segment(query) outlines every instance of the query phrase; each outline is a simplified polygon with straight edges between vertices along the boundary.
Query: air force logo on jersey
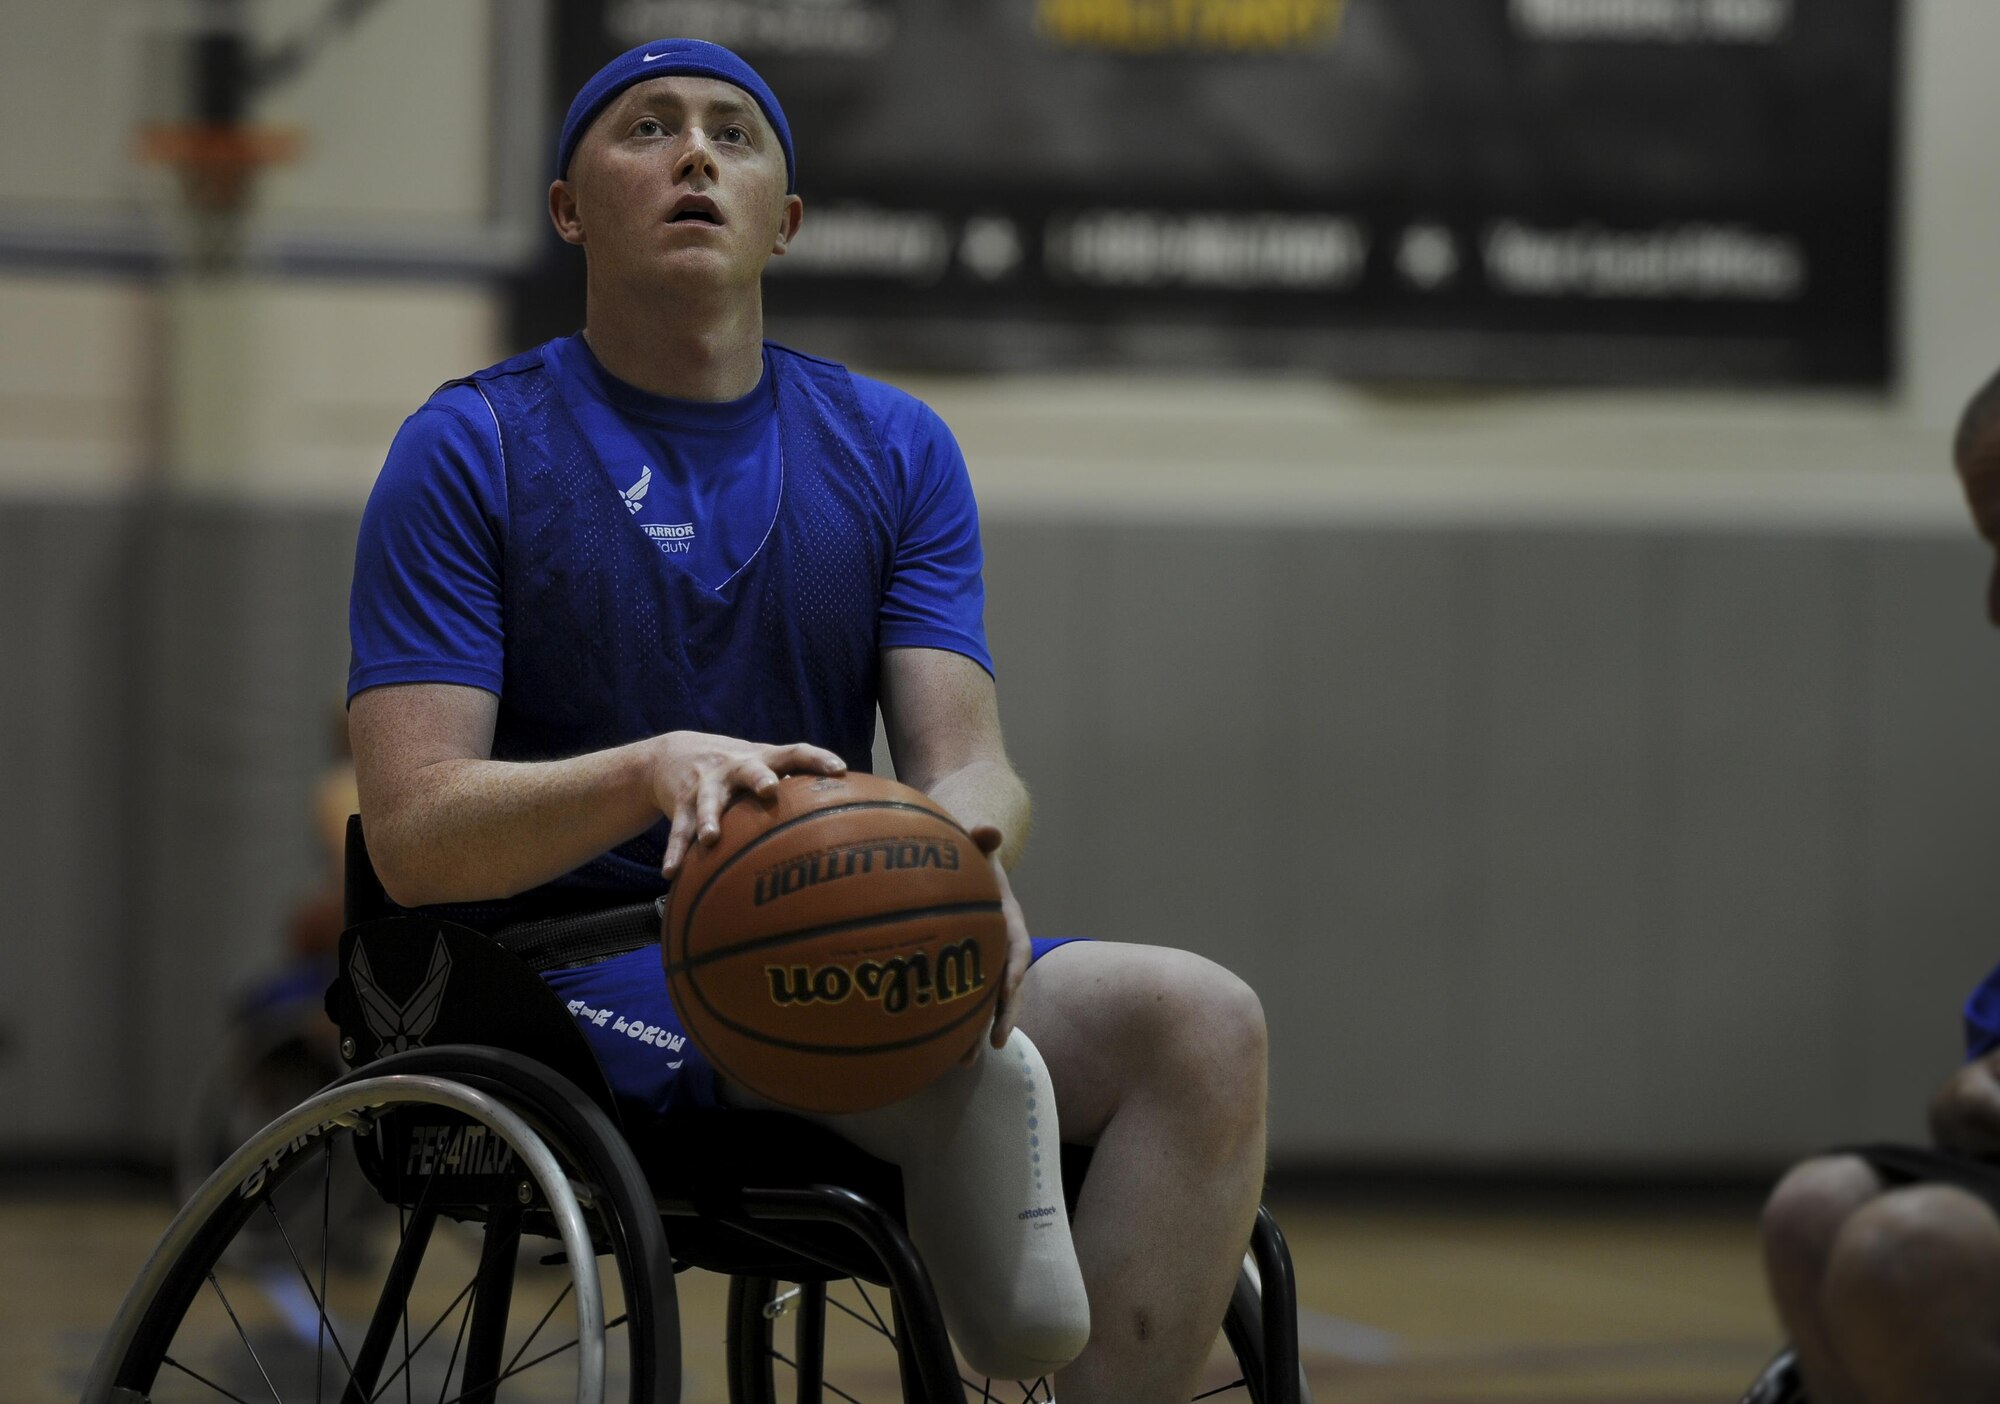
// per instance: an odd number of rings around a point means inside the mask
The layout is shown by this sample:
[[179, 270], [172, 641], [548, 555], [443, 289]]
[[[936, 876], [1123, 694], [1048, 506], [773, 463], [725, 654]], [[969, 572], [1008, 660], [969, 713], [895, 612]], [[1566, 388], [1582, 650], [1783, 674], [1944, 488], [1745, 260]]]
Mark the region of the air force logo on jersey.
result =
[[[663, 554], [687, 554], [691, 552], [696, 533], [692, 521], [677, 524], [641, 523], [641, 528], [655, 543]], [[644, 501], [652, 482], [652, 472], [649, 465], [642, 465], [642, 474], [631, 487], [623, 490], [621, 496], [630, 513], [636, 517], [643, 509]]]
[[642, 465], [642, 473], [639, 479], [629, 488], [622, 491], [621, 495], [630, 513], [636, 516], [642, 509], [643, 503], [651, 484], [652, 473], [649, 465]]

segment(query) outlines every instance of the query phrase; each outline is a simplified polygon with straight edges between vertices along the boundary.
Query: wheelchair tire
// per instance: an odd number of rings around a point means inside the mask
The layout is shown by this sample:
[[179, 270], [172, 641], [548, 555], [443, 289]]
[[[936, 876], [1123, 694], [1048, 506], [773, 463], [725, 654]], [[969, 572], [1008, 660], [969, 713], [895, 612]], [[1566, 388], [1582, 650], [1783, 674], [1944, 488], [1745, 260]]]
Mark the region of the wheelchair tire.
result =
[[[220, 1053], [197, 1082], [182, 1114], [173, 1150], [173, 1194], [185, 1203], [228, 1156], [266, 1124], [346, 1073], [333, 1046], [321, 1046], [332, 1030], [319, 1006], [294, 1003], [258, 1013], [233, 1030]], [[358, 1217], [380, 1203], [350, 1160], [334, 1172], [336, 1218]], [[283, 1244], [266, 1223], [261, 1228], [254, 1222], [245, 1232], [264, 1234], [266, 1254], [282, 1258]]]
[[[516, 1375], [560, 1376], [554, 1395], [538, 1384], [533, 1397], [601, 1401], [611, 1353], [596, 1242], [606, 1242], [626, 1283], [649, 1273], [643, 1225], [634, 1233], [614, 1224], [620, 1213], [586, 1162], [602, 1159], [600, 1146], [576, 1147], [546, 1133], [575, 1108], [541, 1105], [531, 1120], [513, 1104], [524, 1099], [441, 1077], [403, 1074], [355, 1076], [318, 1093], [253, 1136], [204, 1182], [166, 1231], [106, 1335], [83, 1396], [88, 1404], [197, 1398], [362, 1399], [399, 1396], [420, 1380], [430, 1396], [481, 1404], [528, 1391]], [[332, 1222], [333, 1170], [342, 1154], [360, 1163], [394, 1163], [395, 1192], [381, 1217], [397, 1235], [382, 1251], [359, 1254], [372, 1284], [332, 1263], [346, 1230]], [[633, 1401], [677, 1398], [678, 1340], [651, 1340], [643, 1319], [616, 1354]], [[250, 1224], [273, 1220], [288, 1263], [271, 1263], [261, 1247], [247, 1262], [234, 1250]], [[529, 1232], [557, 1238], [562, 1249], [538, 1267], [520, 1254], [524, 1222]], [[484, 1240], [476, 1255], [464, 1238], [430, 1232], [441, 1217], [484, 1224]], [[304, 1185], [290, 1224], [279, 1207], [281, 1191]], [[662, 1257], [658, 1219], [647, 1214]], [[451, 1295], [475, 1255], [469, 1279]]]
[[[851, 1336], [876, 1337], [883, 1352], [880, 1362], [858, 1367], [872, 1380], [895, 1373], [893, 1318], [886, 1289], [874, 1289], [858, 1281], [792, 1284], [765, 1277], [731, 1278], [726, 1327], [726, 1365], [729, 1404], [780, 1404], [780, 1399], [809, 1398], [806, 1392], [779, 1394], [780, 1379], [793, 1386], [802, 1373], [821, 1384], [826, 1395], [868, 1397], [836, 1380], [827, 1380], [825, 1328], [848, 1317]], [[1240, 1269], [1222, 1329], [1237, 1363], [1238, 1379], [1203, 1397], [1248, 1399], [1253, 1404], [1265, 1404], [1265, 1353], [1261, 1294], [1252, 1273]], [[1004, 1386], [966, 1376], [962, 1381], [966, 1400], [1042, 1401], [1053, 1398], [1051, 1381], [1022, 1381]], [[790, 1355], [779, 1347], [777, 1320], [796, 1315], [799, 1323]], [[1300, 1404], [1312, 1404], [1302, 1368], [1299, 1377]], [[904, 1404], [947, 1404], [906, 1399]], [[859, 1347], [849, 1347], [842, 1355], [858, 1354]]]

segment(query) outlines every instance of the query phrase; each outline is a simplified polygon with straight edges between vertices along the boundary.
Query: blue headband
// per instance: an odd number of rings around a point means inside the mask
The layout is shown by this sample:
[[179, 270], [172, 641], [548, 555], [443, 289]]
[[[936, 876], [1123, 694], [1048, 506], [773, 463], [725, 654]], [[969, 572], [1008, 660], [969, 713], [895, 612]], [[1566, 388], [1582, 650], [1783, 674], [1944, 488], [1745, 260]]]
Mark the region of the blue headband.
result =
[[754, 98], [773, 128], [786, 158], [789, 194], [797, 189], [795, 155], [789, 127], [778, 101], [764, 80], [740, 57], [724, 47], [701, 40], [666, 39], [635, 48], [610, 61], [583, 85], [568, 108], [556, 150], [556, 179], [565, 179], [571, 158], [590, 124], [619, 93], [637, 83], [667, 75], [688, 75], [715, 79], [738, 86]]

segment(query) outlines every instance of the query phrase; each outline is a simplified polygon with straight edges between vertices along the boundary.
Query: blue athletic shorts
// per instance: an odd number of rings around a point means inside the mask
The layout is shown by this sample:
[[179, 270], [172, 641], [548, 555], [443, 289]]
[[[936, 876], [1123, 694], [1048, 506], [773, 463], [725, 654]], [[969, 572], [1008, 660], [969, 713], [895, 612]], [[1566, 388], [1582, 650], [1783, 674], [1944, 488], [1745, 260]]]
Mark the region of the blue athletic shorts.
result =
[[[714, 1068], [689, 1040], [669, 997], [659, 946], [649, 945], [584, 966], [545, 972], [543, 977], [578, 1021], [617, 1098], [662, 1113], [691, 1108], [720, 1106]], [[1032, 962], [1058, 946], [1080, 938], [1032, 938]]]

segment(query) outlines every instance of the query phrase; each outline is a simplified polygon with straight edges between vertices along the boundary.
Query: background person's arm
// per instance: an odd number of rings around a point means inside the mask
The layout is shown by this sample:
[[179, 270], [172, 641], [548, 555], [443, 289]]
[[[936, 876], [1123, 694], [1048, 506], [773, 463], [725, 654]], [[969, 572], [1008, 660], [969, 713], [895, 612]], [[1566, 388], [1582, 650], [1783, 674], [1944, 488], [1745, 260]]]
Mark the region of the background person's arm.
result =
[[1009, 954], [991, 1036], [995, 1048], [1003, 1045], [1016, 1020], [1018, 991], [1031, 954], [1027, 925], [1006, 876], [1025, 845], [1031, 818], [1030, 796], [1004, 752], [994, 680], [978, 663], [958, 653], [930, 648], [890, 648], [883, 651], [880, 696], [889, 746], [899, 780], [931, 795], [958, 820], [993, 861], [1009, 923]]
[[570, 759], [528, 763], [490, 759], [499, 699], [482, 689], [446, 684], [408, 684], [371, 688], [354, 697], [348, 719], [370, 856], [390, 898], [405, 906], [507, 897], [553, 879], [651, 827], [663, 814], [673, 819], [662, 871], [671, 877], [691, 841], [715, 842], [721, 809], [735, 792], [769, 794], [782, 772], [842, 773], [846, 765], [836, 754], [807, 744], [767, 745], [691, 732], [674, 732]]
[[2000, 1159], [2000, 1053], [1991, 1053], [1964, 1064], [1936, 1093], [1930, 1106], [1930, 1123], [1934, 1141], [1940, 1148], [1987, 1159]]

